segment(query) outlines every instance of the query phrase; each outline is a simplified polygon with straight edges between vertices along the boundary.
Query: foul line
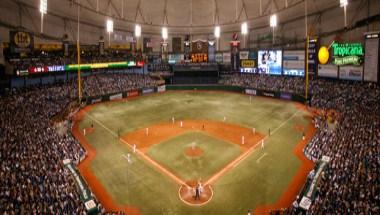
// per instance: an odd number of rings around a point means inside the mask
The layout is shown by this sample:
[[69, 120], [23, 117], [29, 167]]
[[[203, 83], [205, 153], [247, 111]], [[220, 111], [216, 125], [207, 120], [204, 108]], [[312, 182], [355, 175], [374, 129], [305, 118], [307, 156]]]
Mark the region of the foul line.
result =
[[[234, 169], [237, 166], [254, 152], [256, 148], [261, 142], [262, 141], [269, 138], [269, 135], [266, 135], [263, 139], [259, 140], [256, 144], [252, 146], [244, 153], [238, 157], [221, 170], [215, 174], [204, 183], [205, 186], [213, 183], [217, 180], [224, 174], [230, 170]], [[184, 181], [176, 176], [158, 163], [146, 155], [142, 152], [140, 150], [136, 149], [136, 154], [140, 155], [142, 157], [147, 161], [150, 163], [159, 170], [164, 173], [178, 184], [188, 186]], [[105, 129], [111, 133], [114, 137], [118, 137], [118, 135], [114, 132], [105, 126], [103, 123], [96, 119], [86, 112], [85, 114], [90, 118], [100, 125]], [[273, 135], [282, 127], [293, 118], [301, 111], [297, 110], [293, 115], [283, 122], [275, 129], [271, 132], [271, 135]], [[127, 145], [133, 150], [133, 146], [120, 137], [119, 140]]]
[[[184, 186], [188, 187], [188, 185], [181, 179], [176, 176], [158, 163], [152, 159], [136, 148], [136, 150], [135, 152], [147, 161], [152, 165], [162, 172], [166, 174], [166, 175], [177, 183]], [[118, 137], [118, 135], [114, 132], [105, 126], [103, 123], [96, 119], [86, 112], [86, 115], [101, 126], [108, 131], [115, 137]], [[133, 149], [133, 146], [123, 139], [121, 138], [119, 138], [120, 141], [124, 143], [132, 149]]]
[[[224, 174], [230, 170], [235, 168], [237, 166], [254, 152], [256, 148], [261, 142], [261, 141], [266, 139], [270, 137], [267, 134], [263, 139], [259, 141], [254, 145], [251, 147], [244, 153], [238, 157], [221, 170], [217, 173], [215, 174], [209, 179], [205, 182], [205, 185], [211, 184], [215, 182], [217, 180]], [[293, 118], [301, 111], [299, 110], [296, 112], [290, 117], [282, 123], [275, 129], [271, 133], [271, 135], [273, 135], [283, 126]]]
[[260, 163], [260, 160], [267, 155], [268, 155], [268, 153], [264, 153], [261, 157], [256, 160], [257, 163]]

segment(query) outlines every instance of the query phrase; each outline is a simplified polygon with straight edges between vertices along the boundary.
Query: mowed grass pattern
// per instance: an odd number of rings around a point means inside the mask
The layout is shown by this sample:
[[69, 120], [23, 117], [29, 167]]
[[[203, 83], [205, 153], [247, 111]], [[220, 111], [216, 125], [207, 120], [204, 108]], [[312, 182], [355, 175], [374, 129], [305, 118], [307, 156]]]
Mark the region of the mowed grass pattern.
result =
[[[166, 167], [177, 176], [186, 181], [195, 181], [200, 179], [204, 181], [209, 178], [219, 170], [220, 170], [235, 158], [240, 155], [240, 148], [235, 144], [229, 143], [219, 140], [201, 132], [186, 132], [186, 133], [175, 137], [149, 148], [148, 155]], [[190, 157], [185, 155], [186, 148], [191, 148], [195, 143], [203, 152], [201, 157]]]
[[[97, 151], [97, 156], [91, 164], [91, 169], [115, 201], [120, 204], [128, 204], [139, 208], [144, 215], [156, 214], [205, 215], [216, 214], [221, 215], [246, 214], [248, 209], [253, 209], [261, 204], [270, 204], [276, 202], [288, 185], [300, 165], [300, 161], [293, 155], [293, 148], [301, 139], [301, 133], [295, 129], [295, 125], [302, 125], [306, 127], [308, 123], [304, 116], [309, 113], [296, 109], [294, 103], [258, 97], [252, 97], [251, 102], [248, 96], [234, 93], [214, 92], [166, 92], [168, 93], [145, 96], [129, 101], [98, 104], [88, 114], [80, 124], [80, 129], [88, 127], [94, 122], [95, 128], [94, 132], [86, 136], [89, 142]], [[173, 115], [177, 120], [184, 119], [204, 119], [222, 121], [225, 115], [227, 122], [250, 128], [255, 127], [257, 131], [267, 134], [269, 127], [273, 131], [277, 128], [279, 129], [267, 140], [265, 149], [256, 151], [233, 170], [229, 172], [214, 184], [214, 196], [210, 203], [201, 207], [190, 207], [181, 202], [178, 197], [178, 186], [169, 178], [158, 171], [147, 162], [133, 154], [130, 149], [107, 130], [94, 121], [94, 119], [115, 133], [124, 134], [160, 122], [170, 122]], [[122, 154], [132, 153], [132, 164], [128, 164]], [[258, 163], [257, 160], [265, 153], [267, 154]]]

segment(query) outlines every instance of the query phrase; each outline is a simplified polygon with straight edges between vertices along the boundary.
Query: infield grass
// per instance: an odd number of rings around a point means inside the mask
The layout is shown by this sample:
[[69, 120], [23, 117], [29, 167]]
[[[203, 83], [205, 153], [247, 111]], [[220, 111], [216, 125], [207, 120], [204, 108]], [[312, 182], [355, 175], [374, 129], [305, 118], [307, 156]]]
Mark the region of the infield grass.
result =
[[[240, 149], [236, 144], [228, 143], [210, 136], [201, 132], [187, 132], [187, 133], [180, 135], [158, 144], [156, 144], [149, 148], [148, 155], [165, 166], [174, 173], [186, 181], [196, 181], [200, 179], [204, 181], [210, 177], [225, 166], [240, 154]], [[200, 157], [190, 157], [185, 155], [186, 148], [191, 148], [194, 143], [199, 148], [204, 152]]]

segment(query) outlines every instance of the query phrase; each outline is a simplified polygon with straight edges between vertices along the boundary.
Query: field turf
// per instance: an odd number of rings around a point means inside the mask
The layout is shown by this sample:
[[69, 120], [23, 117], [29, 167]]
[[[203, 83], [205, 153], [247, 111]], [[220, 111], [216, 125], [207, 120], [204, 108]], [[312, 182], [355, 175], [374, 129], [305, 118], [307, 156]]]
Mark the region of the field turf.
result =
[[[90, 167], [93, 173], [103, 185], [116, 203], [138, 207], [144, 215], [157, 214], [194, 214], [203, 215], [216, 214], [221, 215], [246, 214], [248, 209], [253, 209], [259, 205], [275, 203], [284, 191], [301, 164], [293, 153], [293, 149], [301, 139], [301, 133], [294, 127], [299, 126], [307, 127], [308, 121], [305, 116], [310, 114], [301, 109], [297, 109], [294, 103], [258, 97], [251, 97], [239, 94], [220, 92], [198, 92], [170, 92], [142, 97], [128, 101], [105, 103], [95, 105], [79, 124], [80, 130], [87, 128], [93, 123], [95, 127], [94, 131], [86, 136], [87, 140], [96, 150], [97, 154]], [[169, 178], [154, 168], [145, 160], [133, 154], [129, 148], [116, 137], [154, 124], [171, 121], [173, 115], [177, 120], [196, 119], [204, 119], [218, 121], [222, 121], [225, 115], [227, 122], [249, 128], [255, 127], [257, 131], [266, 135], [271, 128], [272, 134], [266, 141], [265, 149], [256, 151], [245, 160], [213, 184], [214, 197], [207, 205], [200, 207], [193, 207], [183, 204], [178, 197], [178, 186]], [[238, 149], [231, 144], [219, 140], [214, 142], [214, 138], [199, 136], [208, 139], [209, 147], [219, 144], [228, 150], [229, 155], [221, 160], [218, 164], [207, 169], [206, 163], [201, 165], [193, 164], [184, 158], [177, 159], [183, 147], [195, 137], [181, 137], [189, 140], [179, 144], [178, 149], [174, 150], [171, 143], [175, 138], [153, 146], [147, 153], [156, 160], [170, 168], [179, 175], [185, 178], [190, 178], [195, 175], [205, 177], [238, 154]], [[132, 153], [132, 162], [128, 163], [124, 157], [128, 153]], [[213, 162], [205, 157], [203, 162]], [[210, 149], [204, 148], [208, 154]]]

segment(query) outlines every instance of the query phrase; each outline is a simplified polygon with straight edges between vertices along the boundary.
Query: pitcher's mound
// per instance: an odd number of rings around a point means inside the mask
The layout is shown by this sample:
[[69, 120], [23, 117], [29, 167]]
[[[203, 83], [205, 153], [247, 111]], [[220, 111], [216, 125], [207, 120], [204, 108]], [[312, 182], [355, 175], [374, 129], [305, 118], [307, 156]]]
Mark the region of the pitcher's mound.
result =
[[195, 191], [196, 183], [191, 183], [191, 182], [186, 185], [181, 185], [180, 189], [179, 190], [179, 198], [186, 204], [192, 206], [201, 206], [206, 204], [212, 199], [213, 195], [213, 191], [211, 185], [206, 185], [202, 187], [202, 191], [199, 199], [195, 199]]
[[203, 155], [203, 151], [200, 147], [194, 146], [196, 147], [190, 147], [186, 148], [185, 152], [186, 156], [191, 157], [199, 157]]

